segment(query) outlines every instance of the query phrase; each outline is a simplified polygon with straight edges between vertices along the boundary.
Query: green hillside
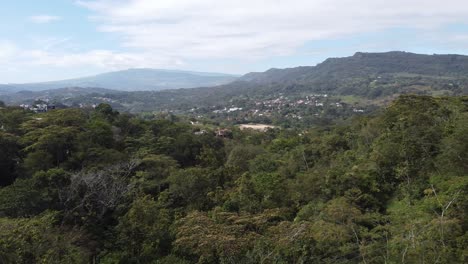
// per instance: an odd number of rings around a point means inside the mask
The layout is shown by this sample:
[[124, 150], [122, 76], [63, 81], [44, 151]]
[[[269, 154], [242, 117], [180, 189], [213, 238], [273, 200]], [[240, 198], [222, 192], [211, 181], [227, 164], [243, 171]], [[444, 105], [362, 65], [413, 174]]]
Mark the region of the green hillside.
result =
[[143, 110], [189, 108], [196, 106], [203, 106], [229, 102], [235, 99], [243, 99], [260, 100], [279, 95], [291, 96], [318, 93], [323, 93], [331, 95], [346, 96], [350, 95], [372, 100], [378, 102], [395, 95], [412, 93], [424, 95], [459, 95], [468, 94], [468, 56], [456, 55], [424, 55], [402, 52], [390, 52], [386, 53], [357, 53], [352, 57], [328, 59], [316, 66], [282, 69], [272, 69], [262, 73], [253, 73], [247, 74], [235, 82], [221, 86], [204, 88], [171, 90], [158, 92], [140, 92], [116, 95], [111, 97], [125, 104], [138, 103]]
[[182, 118], [173, 116], [140, 118], [126, 114], [120, 114], [104, 103], [93, 110], [71, 108], [36, 114], [16, 108], [0, 106], [0, 251], [0, 263], [289, 263], [466, 263], [468, 259], [468, 166], [468, 97], [402, 96], [374, 117], [357, 117], [347, 124], [322, 126], [308, 129], [276, 129], [260, 132], [229, 127], [230, 132], [223, 137], [215, 136], [216, 126], [194, 126]]

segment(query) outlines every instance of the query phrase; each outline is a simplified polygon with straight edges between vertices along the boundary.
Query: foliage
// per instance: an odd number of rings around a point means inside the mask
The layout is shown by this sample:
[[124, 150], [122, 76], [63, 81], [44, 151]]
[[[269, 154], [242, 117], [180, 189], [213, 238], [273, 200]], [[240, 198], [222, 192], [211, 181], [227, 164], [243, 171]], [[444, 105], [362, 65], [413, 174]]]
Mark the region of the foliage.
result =
[[0, 218], [0, 228], [2, 231], [0, 234], [0, 262], [5, 263], [84, 263], [88, 263], [89, 253], [86, 249], [80, 246], [81, 240], [86, 239], [79, 232], [72, 230], [68, 230], [54, 226], [56, 214], [52, 213], [46, 213], [35, 217], [27, 219], [21, 218], [14, 219]]
[[283, 128], [259, 132], [226, 127], [233, 132], [231, 138], [216, 137], [216, 125], [191, 124], [185, 116], [168, 115], [138, 117], [117, 112], [108, 105], [101, 105], [94, 109], [65, 109], [36, 114], [10, 107], [0, 107], [0, 263], [325, 263], [466, 263], [468, 259], [468, 139], [468, 98], [406, 95], [399, 98], [373, 116], [360, 116], [346, 122], [304, 129]]

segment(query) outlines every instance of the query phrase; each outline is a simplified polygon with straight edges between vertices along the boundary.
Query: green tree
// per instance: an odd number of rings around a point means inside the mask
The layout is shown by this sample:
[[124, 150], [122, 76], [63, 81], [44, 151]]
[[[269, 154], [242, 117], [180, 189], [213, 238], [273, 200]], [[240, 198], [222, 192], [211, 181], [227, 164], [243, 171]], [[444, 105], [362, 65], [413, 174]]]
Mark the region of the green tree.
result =
[[18, 137], [11, 134], [0, 131], [0, 183], [0, 187], [10, 185], [18, 176], [18, 165], [21, 159], [20, 149], [21, 149], [18, 141]]
[[20, 218], [14, 219], [0, 218], [0, 228], [3, 232], [0, 232], [0, 262], [5, 263], [71, 263], [87, 263], [90, 256], [89, 251], [79, 245], [84, 235], [76, 231], [69, 231], [55, 226], [56, 219], [55, 213], [48, 213], [37, 217], [31, 218]]
[[17, 179], [12, 185], [0, 189], [0, 216], [4, 215], [12, 217], [26, 217], [36, 215], [48, 209], [58, 210], [63, 209], [64, 198], [62, 193], [64, 189], [68, 188], [70, 181], [70, 174], [61, 169], [51, 169], [47, 171], [38, 171], [30, 178], [25, 179], [21, 178]]
[[241, 172], [244, 172], [248, 170], [249, 166], [249, 162], [258, 155], [264, 152], [263, 148], [259, 147], [260, 146], [246, 145], [238, 145], [233, 148], [230, 152], [227, 159], [226, 165], [229, 166], [233, 167], [237, 169]]
[[95, 109], [95, 111], [96, 115], [101, 117], [105, 119], [110, 122], [113, 122], [115, 119], [119, 114], [119, 112], [113, 110], [111, 106], [109, 104], [101, 103]]
[[116, 243], [122, 251], [117, 251], [112, 255], [120, 255], [119, 263], [148, 263], [169, 253], [171, 242], [170, 225], [173, 221], [169, 210], [162, 208], [149, 196], [140, 197], [135, 199], [127, 213], [119, 219], [119, 223], [116, 228], [117, 234], [117, 239]]
[[144, 157], [141, 162], [137, 169], [135, 177], [132, 178], [132, 181], [141, 192], [148, 194], [152, 194], [157, 195], [162, 191], [167, 188], [167, 179], [179, 166], [177, 162], [170, 157], [163, 155], [155, 155], [151, 154]]
[[214, 191], [218, 185], [220, 175], [215, 171], [203, 168], [190, 168], [173, 172], [168, 178], [169, 186], [168, 190], [174, 202], [173, 206], [183, 206], [189, 209], [197, 209], [199, 210], [211, 208], [212, 202], [208, 195], [209, 193]]

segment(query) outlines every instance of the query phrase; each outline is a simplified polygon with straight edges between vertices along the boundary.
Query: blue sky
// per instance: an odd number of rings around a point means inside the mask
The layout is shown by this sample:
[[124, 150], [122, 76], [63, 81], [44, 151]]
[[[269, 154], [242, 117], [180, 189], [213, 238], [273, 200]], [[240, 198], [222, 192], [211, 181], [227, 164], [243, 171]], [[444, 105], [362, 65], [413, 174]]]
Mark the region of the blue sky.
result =
[[16, 0], [3, 2], [0, 11], [0, 83], [19, 83], [65, 79], [130, 68], [157, 68], [220, 72], [240, 74], [248, 72], [305, 65], [314, 65], [329, 57], [349, 56], [358, 51], [376, 52], [398, 50], [429, 54], [468, 54], [468, 2], [459, 0], [436, 1], [432, 0], [395, 0], [391, 1], [377, 0], [248, 0], [79, 0]]

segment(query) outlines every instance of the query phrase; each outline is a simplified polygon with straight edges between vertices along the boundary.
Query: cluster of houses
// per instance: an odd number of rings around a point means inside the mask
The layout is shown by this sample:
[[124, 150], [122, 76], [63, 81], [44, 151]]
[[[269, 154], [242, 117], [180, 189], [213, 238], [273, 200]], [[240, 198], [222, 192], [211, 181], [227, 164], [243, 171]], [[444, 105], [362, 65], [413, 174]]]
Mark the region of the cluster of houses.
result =
[[118, 102], [115, 100], [110, 98], [104, 97], [93, 97], [93, 99], [95, 99], [99, 100], [103, 102], [111, 103]]
[[48, 111], [56, 108], [56, 106], [54, 105], [49, 104], [45, 103], [39, 103], [37, 104], [31, 104], [33, 105], [26, 104], [22, 104], [19, 106], [25, 110], [35, 111], [33, 112], [38, 113], [48, 112]]
[[[237, 112], [241, 112], [246, 115], [253, 117], [257, 116], [260, 117], [264, 116], [267, 117], [286, 109], [304, 109], [309, 108], [318, 109], [315, 111], [321, 112], [326, 107], [339, 108], [343, 108], [344, 104], [338, 100], [330, 99], [328, 94], [313, 94], [302, 97], [289, 98], [283, 95], [280, 95], [276, 98], [268, 100], [260, 100], [252, 101], [251, 103], [247, 102], [244, 108], [233, 105], [219, 109], [212, 110], [213, 113], [218, 114], [225, 114]], [[301, 120], [302, 116], [295, 114], [289, 114], [285, 116]], [[354, 113], [361, 113], [365, 111], [362, 109], [355, 109]], [[195, 108], [190, 111], [194, 112]], [[216, 109], [216, 106], [212, 107]]]
[[[300, 96], [286, 96], [280, 93], [269, 99], [262, 100], [256, 99], [249, 99], [237, 103], [231, 100], [229, 105], [218, 106], [212, 106], [209, 111], [213, 114], [218, 115], [228, 121], [247, 122], [263, 122], [267, 119], [279, 115], [288, 119], [302, 120], [305, 115], [312, 115], [319, 117], [331, 109], [341, 109], [339, 113], [349, 112], [357, 114], [366, 112], [365, 110], [357, 107], [350, 107], [338, 98], [334, 98], [326, 94], [312, 94]], [[199, 118], [207, 115], [206, 109], [191, 108], [190, 113], [197, 114]]]
[[93, 108], [93, 109], [97, 107], [97, 104], [88, 104], [80, 103], [79, 106], [81, 108]]
[[[324, 107], [324, 99], [329, 97], [327, 94], [311, 94], [303, 98], [292, 100], [287, 97], [283, 96], [282, 95], [275, 99], [262, 101], [256, 101], [255, 104], [257, 107], [264, 108], [273, 108], [280, 109], [285, 107], [289, 107], [293, 106], [294, 107], [298, 106], [303, 105], [314, 107]], [[337, 106], [341, 107], [341, 104], [337, 103]]]
[[[276, 126], [261, 124], [242, 124], [238, 126], [240, 130], [253, 130], [261, 132], [265, 132], [269, 130], [269, 129], [273, 129], [277, 128]], [[219, 128], [214, 131], [214, 136], [221, 138], [232, 138], [233, 134], [232, 135], [232, 130], [224, 128]], [[213, 132], [210, 132], [204, 129], [203, 129], [194, 132], [194, 136], [195, 135], [201, 136], [200, 135], [212, 134]]]
[[225, 107], [224, 109], [216, 110], [215, 110], [212, 112], [218, 114], [225, 113], [229, 113], [239, 111], [240, 111], [244, 108], [236, 107], [231, 107], [229, 108]]

